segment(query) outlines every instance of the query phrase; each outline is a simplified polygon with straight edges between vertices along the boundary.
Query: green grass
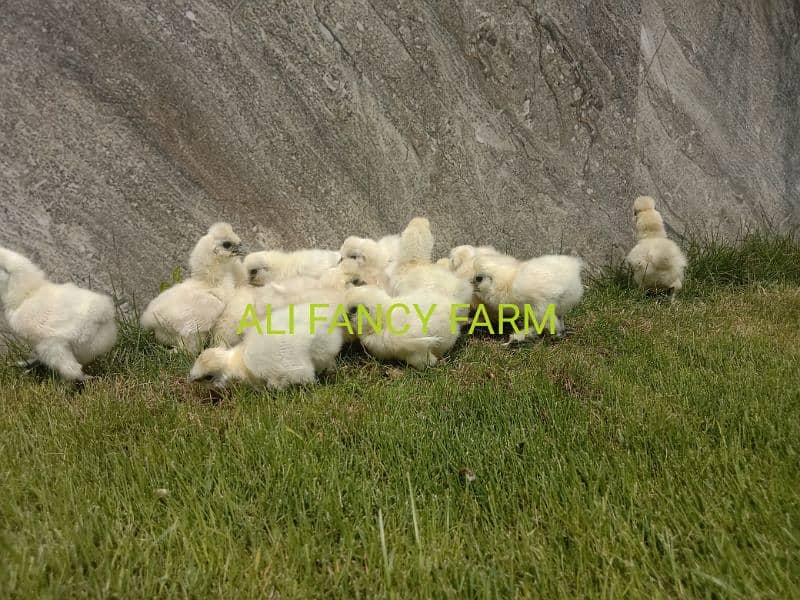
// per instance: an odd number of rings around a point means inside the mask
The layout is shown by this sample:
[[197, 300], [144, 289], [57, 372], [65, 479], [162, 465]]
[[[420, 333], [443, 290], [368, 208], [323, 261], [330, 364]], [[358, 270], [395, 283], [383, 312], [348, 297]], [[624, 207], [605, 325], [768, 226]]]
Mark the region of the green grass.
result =
[[594, 282], [569, 322], [574, 332], [567, 340], [508, 349], [490, 338], [465, 339], [447, 362], [423, 373], [379, 364], [354, 351], [342, 357], [336, 373], [324, 385], [267, 396], [240, 387], [216, 404], [184, 380], [192, 359], [160, 349], [132, 325], [124, 325], [121, 345], [92, 371], [99, 375], [81, 394], [62, 382], [21, 374], [9, 365], [0, 369], [0, 597], [249, 597], [630, 596], [797, 597], [800, 592], [800, 282], [796, 262], [780, 265], [782, 254], [766, 252], [782, 243], [797, 257], [797, 242], [768, 238], [764, 244], [690, 248], [693, 261], [686, 294], [672, 303], [645, 298], [612, 273]]

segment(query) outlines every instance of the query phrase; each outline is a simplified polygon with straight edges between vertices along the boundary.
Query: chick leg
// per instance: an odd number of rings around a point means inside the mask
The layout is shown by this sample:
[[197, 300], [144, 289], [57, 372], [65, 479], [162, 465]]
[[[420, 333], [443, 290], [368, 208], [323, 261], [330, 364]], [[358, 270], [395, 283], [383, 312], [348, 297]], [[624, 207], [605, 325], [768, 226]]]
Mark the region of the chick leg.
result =
[[26, 360], [18, 361], [16, 364], [17, 367], [26, 370], [30, 370], [42, 364], [38, 357], [34, 356]]
[[675, 301], [677, 293], [682, 289], [682, 283], [680, 279], [677, 279], [668, 290], [670, 301], [671, 303]]
[[80, 381], [86, 379], [86, 375], [83, 373], [81, 365], [76, 359], [65, 342], [58, 340], [45, 340], [36, 345], [36, 352], [41, 362], [58, 372], [63, 378], [72, 381]]
[[528, 338], [530, 334], [521, 331], [516, 333], [510, 334], [508, 340], [503, 346], [510, 346], [524, 342]]
[[418, 353], [410, 355], [405, 358], [405, 362], [414, 368], [419, 369], [423, 369], [428, 366], [427, 359], [427, 352], [423, 353]]
[[416, 369], [424, 369], [435, 365], [439, 361], [428, 349], [420, 349], [410, 354], [404, 359], [407, 364]]
[[[519, 331], [510, 335], [507, 342], [503, 345], [508, 346], [524, 343], [527, 340], [541, 337], [533, 323], [527, 324], [527, 329], [524, 322], [524, 324], [519, 326]], [[535, 315], [537, 325], [543, 317], [544, 311], [536, 310]]]
[[555, 321], [555, 330], [554, 337], [558, 339], [563, 339], [566, 334], [566, 327], [564, 324], [562, 319], [556, 316]]

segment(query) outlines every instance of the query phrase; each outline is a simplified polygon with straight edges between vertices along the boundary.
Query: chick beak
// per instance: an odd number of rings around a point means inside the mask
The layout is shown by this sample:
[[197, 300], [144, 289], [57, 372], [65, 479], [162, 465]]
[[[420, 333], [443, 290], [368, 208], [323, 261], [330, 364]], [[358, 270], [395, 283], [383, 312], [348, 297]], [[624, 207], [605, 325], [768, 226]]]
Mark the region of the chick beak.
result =
[[236, 257], [237, 256], [243, 257], [247, 255], [247, 251], [244, 245], [240, 243], [234, 247], [233, 253]]

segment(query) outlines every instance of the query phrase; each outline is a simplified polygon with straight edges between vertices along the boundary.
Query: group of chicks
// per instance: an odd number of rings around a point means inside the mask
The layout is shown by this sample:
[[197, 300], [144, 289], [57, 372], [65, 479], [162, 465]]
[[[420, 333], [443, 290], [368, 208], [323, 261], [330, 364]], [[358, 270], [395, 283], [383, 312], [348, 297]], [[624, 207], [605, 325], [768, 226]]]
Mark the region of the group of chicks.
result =
[[[462, 331], [452, 323], [455, 313], [463, 323], [471, 310], [481, 307], [492, 320], [501, 319], [505, 310], [514, 309], [514, 316], [522, 314], [527, 305], [538, 321], [551, 314], [556, 336], [564, 334], [563, 316], [581, 300], [584, 289], [581, 278], [584, 261], [571, 255], [548, 255], [521, 261], [490, 246], [457, 246], [446, 257], [433, 262], [433, 237], [428, 219], [417, 217], [399, 234], [376, 240], [349, 236], [338, 251], [313, 249], [288, 252], [273, 250], [245, 254], [241, 240], [228, 223], [214, 223], [191, 251], [189, 278], [166, 289], [150, 302], [140, 318], [141, 327], [154, 333], [157, 342], [198, 355], [188, 378], [222, 388], [236, 380], [272, 389], [314, 383], [318, 375], [335, 367], [335, 359], [345, 345], [357, 340], [366, 352], [380, 360], [399, 360], [419, 369], [433, 365], [453, 347]], [[0, 247], [0, 295], [10, 329], [33, 349], [32, 357], [20, 365], [29, 368], [40, 362], [72, 382], [86, 379], [83, 366], [112, 349], [118, 335], [112, 298], [71, 284], [52, 284], [38, 267], [19, 253]], [[634, 203], [637, 243], [626, 258], [637, 284], [644, 290], [675, 292], [681, 288], [686, 259], [676, 244], [666, 237], [663, 222], [651, 197], [638, 197]], [[248, 309], [283, 332], [291, 324], [292, 333], [265, 335], [241, 325]], [[328, 307], [321, 323], [311, 324], [311, 305]], [[510, 335], [508, 343], [519, 342], [538, 334], [523, 330]], [[417, 307], [419, 314], [406, 310], [388, 314], [395, 306]], [[341, 318], [351, 320], [353, 327], [339, 327]], [[374, 325], [392, 319], [392, 329]], [[370, 317], [355, 324], [362, 311]], [[210, 340], [217, 346], [203, 349]]]

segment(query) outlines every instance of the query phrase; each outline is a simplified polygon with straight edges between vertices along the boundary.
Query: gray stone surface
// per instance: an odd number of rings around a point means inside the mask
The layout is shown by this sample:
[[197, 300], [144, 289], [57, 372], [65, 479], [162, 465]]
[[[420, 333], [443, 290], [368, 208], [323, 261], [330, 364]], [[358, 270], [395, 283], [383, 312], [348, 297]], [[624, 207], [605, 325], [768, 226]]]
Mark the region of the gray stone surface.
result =
[[800, 4], [795, 0], [700, 2], [693, 0], [551, 0], [506, 2], [258, 1], [102, 1], [4, 0], [0, 12], [0, 243], [27, 253], [55, 276], [108, 289], [113, 279], [141, 303], [149, 299], [174, 266], [185, 263], [194, 240], [215, 220], [230, 220], [249, 244], [337, 247], [345, 236], [397, 232], [414, 214], [428, 215], [434, 225], [439, 252], [460, 242], [491, 243], [523, 256], [570, 248], [599, 263], [625, 251], [631, 242], [630, 207], [634, 195], [656, 195], [675, 235], [713, 227], [732, 236], [742, 225], [786, 227], [800, 224]]

